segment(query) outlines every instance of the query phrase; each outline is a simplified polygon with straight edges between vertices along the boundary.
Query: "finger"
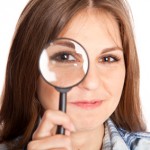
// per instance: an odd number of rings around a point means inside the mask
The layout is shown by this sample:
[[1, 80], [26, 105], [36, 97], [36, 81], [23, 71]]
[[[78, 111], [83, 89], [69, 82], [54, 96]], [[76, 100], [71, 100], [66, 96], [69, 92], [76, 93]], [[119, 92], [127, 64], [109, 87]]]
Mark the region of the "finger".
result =
[[63, 149], [72, 150], [72, 143], [70, 138], [68, 137], [70, 136], [58, 135], [54, 135], [56, 136], [47, 137], [40, 140], [31, 141], [28, 145], [27, 148], [29, 150], [38, 150], [55, 149], [59, 150], [57, 149]]
[[75, 128], [68, 116], [64, 113], [60, 111], [48, 110], [44, 113], [44, 114], [40, 123], [37, 129], [34, 133], [32, 138], [34, 139], [32, 140], [35, 140], [50, 136], [51, 136], [54, 130], [54, 126], [56, 129], [56, 125], [61, 125], [67, 130], [72, 131], [70, 132], [75, 131]]

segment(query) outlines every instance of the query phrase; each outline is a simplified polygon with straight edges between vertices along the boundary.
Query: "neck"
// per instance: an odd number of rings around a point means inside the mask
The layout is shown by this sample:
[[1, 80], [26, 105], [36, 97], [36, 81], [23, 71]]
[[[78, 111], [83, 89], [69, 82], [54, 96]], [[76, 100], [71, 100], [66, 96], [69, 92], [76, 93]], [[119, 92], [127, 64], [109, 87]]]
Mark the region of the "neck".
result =
[[75, 148], [75, 150], [100, 150], [102, 146], [102, 144], [104, 133], [104, 125], [103, 125], [98, 128], [92, 129], [94, 130], [83, 131], [79, 131], [72, 134], [71, 135], [71, 139], [72, 137], [73, 144]]

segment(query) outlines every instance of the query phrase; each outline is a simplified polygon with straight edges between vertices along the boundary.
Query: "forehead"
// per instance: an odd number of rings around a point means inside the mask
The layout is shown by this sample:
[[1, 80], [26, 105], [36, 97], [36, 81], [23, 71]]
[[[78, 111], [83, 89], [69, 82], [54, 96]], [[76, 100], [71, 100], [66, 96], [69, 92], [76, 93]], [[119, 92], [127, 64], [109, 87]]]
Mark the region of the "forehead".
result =
[[[103, 43], [108, 42], [108, 40], [117, 44], [119, 47], [123, 47], [121, 45], [121, 41], [119, 29], [117, 22], [114, 17], [109, 13], [103, 10], [104, 11], [99, 10], [95, 8], [88, 8], [90, 9], [86, 9], [79, 12], [72, 18], [62, 31], [59, 36], [60, 37], [66, 37], [74, 39], [80, 42], [81, 41], [84, 39], [84, 40], [91, 41], [95, 40], [97, 37], [99, 42], [99, 43]], [[93, 39], [93, 36], [94, 37], [96, 38]], [[106, 40], [107, 38], [107, 42]]]

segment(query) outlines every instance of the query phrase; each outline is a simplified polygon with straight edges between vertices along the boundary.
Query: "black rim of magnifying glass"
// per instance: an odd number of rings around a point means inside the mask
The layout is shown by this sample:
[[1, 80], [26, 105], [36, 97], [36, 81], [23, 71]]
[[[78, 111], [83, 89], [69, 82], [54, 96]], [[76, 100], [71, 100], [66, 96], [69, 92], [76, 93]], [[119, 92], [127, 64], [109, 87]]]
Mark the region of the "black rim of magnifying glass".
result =
[[76, 43], [80, 46], [81, 46], [84, 51], [85, 51], [87, 58], [88, 63], [87, 70], [84, 76], [80, 81], [75, 84], [74, 84], [71, 86], [66, 87], [62, 87], [56, 86], [47, 81], [43, 75], [40, 69], [39, 63], [38, 65], [40, 73], [45, 82], [54, 87], [57, 89], [61, 89], [65, 91], [65, 90], [70, 89], [75, 86], [79, 84], [84, 80], [88, 73], [90, 64], [89, 58], [88, 54], [86, 50], [80, 43], [73, 39], [64, 37], [59, 37], [61, 38], [57, 38], [53, 40], [52, 40], [46, 44], [46, 45], [42, 50], [39, 56], [39, 61], [40, 59], [40, 57], [44, 49], [45, 49], [51, 44], [49, 43], [53, 43], [53, 41], [66, 40], [68, 40]]

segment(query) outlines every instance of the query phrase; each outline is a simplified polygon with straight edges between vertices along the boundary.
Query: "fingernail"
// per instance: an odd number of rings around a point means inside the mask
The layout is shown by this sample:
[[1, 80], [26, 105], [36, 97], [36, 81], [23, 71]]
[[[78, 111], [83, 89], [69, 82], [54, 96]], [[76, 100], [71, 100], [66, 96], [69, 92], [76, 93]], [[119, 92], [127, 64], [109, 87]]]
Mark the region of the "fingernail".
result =
[[74, 132], [76, 131], [76, 129], [74, 125], [72, 123], [71, 126], [71, 131]]
[[70, 131], [69, 130], [65, 130], [65, 135], [70, 136]]

